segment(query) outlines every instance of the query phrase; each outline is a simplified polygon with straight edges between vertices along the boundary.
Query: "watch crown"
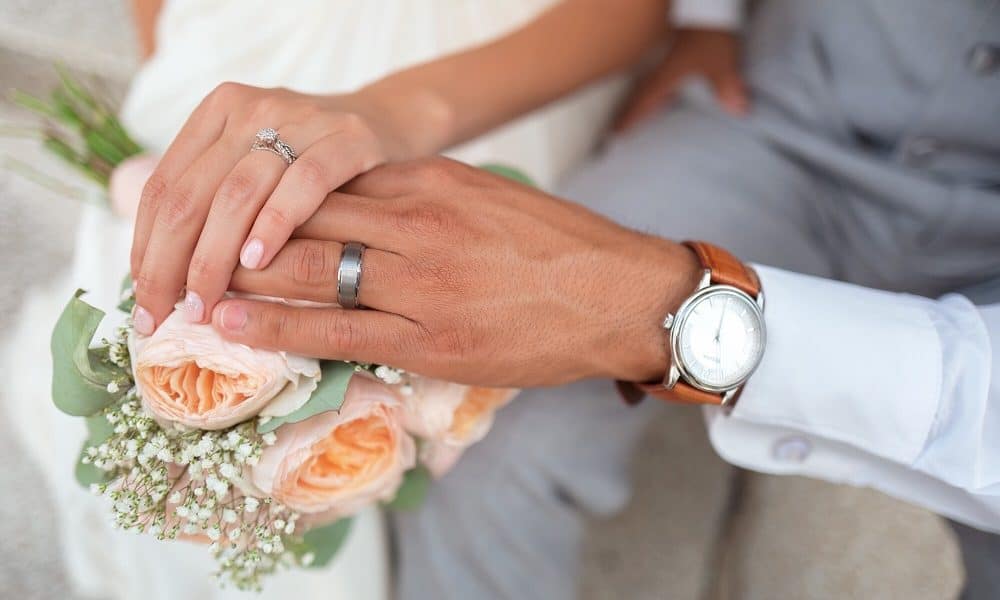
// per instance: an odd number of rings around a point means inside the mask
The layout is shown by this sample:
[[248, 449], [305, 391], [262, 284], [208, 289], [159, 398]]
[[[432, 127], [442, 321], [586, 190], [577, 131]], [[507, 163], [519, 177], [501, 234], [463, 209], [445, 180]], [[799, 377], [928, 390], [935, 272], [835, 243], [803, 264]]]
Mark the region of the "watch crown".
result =
[[674, 313], [668, 313], [664, 319], [663, 324], [663, 329], [669, 329], [672, 327], [675, 317]]

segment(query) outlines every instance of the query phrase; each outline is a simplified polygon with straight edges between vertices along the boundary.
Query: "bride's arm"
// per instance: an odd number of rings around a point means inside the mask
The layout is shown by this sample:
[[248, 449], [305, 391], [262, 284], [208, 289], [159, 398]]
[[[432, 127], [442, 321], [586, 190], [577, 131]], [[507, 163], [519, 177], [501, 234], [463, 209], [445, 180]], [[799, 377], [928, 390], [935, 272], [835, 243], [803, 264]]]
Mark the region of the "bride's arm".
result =
[[141, 58], [145, 60], [151, 56], [155, 50], [156, 43], [155, 36], [156, 22], [162, 6], [163, 0], [130, 0], [132, 16]]
[[[406, 70], [351, 94], [318, 97], [282, 89], [263, 89], [229, 83], [218, 86], [193, 112], [145, 185], [137, 214], [131, 260], [136, 302], [134, 321], [137, 332], [150, 335], [175, 307], [181, 289], [186, 291], [182, 312], [189, 321], [205, 323], [226, 290], [237, 262], [250, 269], [265, 269], [297, 227], [311, 217], [328, 193], [379, 164], [431, 154], [490, 129], [631, 63], [655, 40], [666, 24], [666, 0], [564, 0], [519, 30], [486, 45]], [[273, 128], [299, 153], [297, 157], [247, 151], [257, 131], [267, 140], [265, 127]]]
[[601, 77], [631, 64], [661, 37], [667, 24], [667, 1], [661, 0], [564, 0], [525, 26], [493, 42], [401, 71], [360, 90], [360, 96], [400, 122], [398, 130], [410, 133], [408, 141], [413, 156], [432, 154], [480, 134], [569, 93]]

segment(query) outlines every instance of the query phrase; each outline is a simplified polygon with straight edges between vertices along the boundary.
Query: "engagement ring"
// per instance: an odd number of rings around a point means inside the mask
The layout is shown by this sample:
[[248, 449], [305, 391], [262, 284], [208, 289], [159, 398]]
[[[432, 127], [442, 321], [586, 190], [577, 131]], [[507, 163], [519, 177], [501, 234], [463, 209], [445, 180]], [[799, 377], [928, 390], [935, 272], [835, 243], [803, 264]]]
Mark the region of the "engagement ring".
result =
[[279, 156], [290, 166], [297, 158], [297, 154], [292, 147], [280, 139], [276, 130], [272, 128], [262, 128], [256, 134], [255, 139], [249, 151], [255, 151], [259, 150], [271, 152]]

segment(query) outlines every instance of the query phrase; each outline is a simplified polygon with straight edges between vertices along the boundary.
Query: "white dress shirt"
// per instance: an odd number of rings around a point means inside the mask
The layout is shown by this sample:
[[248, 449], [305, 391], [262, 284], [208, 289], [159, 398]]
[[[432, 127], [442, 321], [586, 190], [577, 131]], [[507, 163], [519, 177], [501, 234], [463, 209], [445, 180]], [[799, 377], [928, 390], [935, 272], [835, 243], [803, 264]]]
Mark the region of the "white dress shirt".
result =
[[1000, 532], [1000, 381], [990, 375], [1000, 369], [1000, 319], [1000, 304], [977, 308], [963, 296], [952, 294], [938, 300], [881, 291], [757, 266], [766, 296], [767, 349], [758, 369], [747, 384], [735, 409], [727, 417], [717, 407], [705, 410], [710, 440], [723, 459], [742, 467], [775, 474], [798, 474], [873, 488], [979, 528]]

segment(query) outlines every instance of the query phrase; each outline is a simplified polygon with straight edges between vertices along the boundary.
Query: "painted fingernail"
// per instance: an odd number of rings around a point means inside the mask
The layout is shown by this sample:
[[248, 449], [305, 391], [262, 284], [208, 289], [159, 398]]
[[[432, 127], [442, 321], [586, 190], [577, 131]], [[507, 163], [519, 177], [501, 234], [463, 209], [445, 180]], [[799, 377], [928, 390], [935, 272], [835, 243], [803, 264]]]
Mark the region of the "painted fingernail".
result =
[[248, 269], [256, 269], [259, 265], [263, 256], [264, 249], [262, 241], [257, 238], [253, 238], [246, 243], [240, 255], [240, 261], [242, 266]]
[[244, 308], [238, 305], [229, 304], [222, 308], [220, 316], [221, 323], [224, 328], [231, 331], [236, 331], [241, 330], [247, 321], [247, 313]]
[[183, 314], [188, 322], [195, 323], [201, 322], [204, 316], [204, 304], [199, 295], [195, 292], [188, 290], [186, 294], [182, 307]]
[[143, 335], [152, 335], [155, 325], [154, 319], [151, 313], [142, 307], [137, 305], [133, 315], [133, 324], [136, 331]]

